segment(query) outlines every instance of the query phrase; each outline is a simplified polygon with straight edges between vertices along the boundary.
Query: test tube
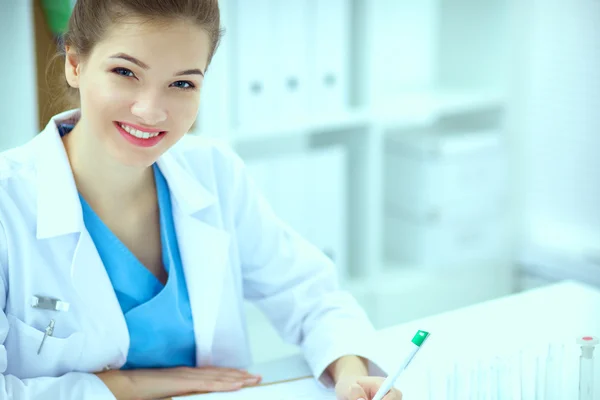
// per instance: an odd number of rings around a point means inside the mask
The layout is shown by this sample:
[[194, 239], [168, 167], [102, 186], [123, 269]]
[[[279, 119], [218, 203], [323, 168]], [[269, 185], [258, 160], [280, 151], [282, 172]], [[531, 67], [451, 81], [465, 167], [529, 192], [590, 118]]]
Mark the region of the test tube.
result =
[[564, 344], [556, 343], [549, 343], [547, 351], [545, 379], [545, 400], [558, 400], [565, 399], [563, 376], [564, 360]]
[[593, 354], [595, 346], [599, 341], [597, 337], [589, 336], [584, 336], [577, 339], [577, 343], [581, 346], [579, 379], [579, 400], [593, 400], [594, 393], [593, 392], [593, 361], [594, 363]]

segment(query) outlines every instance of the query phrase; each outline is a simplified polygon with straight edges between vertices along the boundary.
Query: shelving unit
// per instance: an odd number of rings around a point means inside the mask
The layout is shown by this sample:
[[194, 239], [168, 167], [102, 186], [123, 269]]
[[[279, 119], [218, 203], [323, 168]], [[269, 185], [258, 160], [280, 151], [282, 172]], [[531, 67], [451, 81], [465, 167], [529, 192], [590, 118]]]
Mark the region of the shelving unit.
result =
[[[506, 107], [508, 87], [509, 22], [514, 0], [491, 0], [484, 3], [468, 0], [428, 0], [416, 3], [393, 0], [336, 0], [327, 3], [326, 10], [320, 0], [293, 0], [289, 7], [306, 21], [314, 17], [316, 25], [330, 22], [329, 26], [311, 26], [304, 36], [308, 42], [300, 45], [312, 58], [301, 64], [313, 74], [327, 70], [313, 64], [321, 61], [323, 46], [337, 49], [329, 55], [338, 58], [323, 63], [331, 66], [335, 84], [348, 86], [341, 88], [337, 104], [321, 109], [300, 100], [296, 109], [264, 114], [263, 99], [257, 100], [257, 117], [248, 123], [249, 111], [241, 112], [240, 91], [262, 88], [255, 95], [268, 93], [275, 81], [261, 81], [258, 77], [244, 86], [243, 81], [252, 75], [246, 71], [240, 77], [240, 70], [246, 67], [256, 70], [253, 61], [273, 71], [264, 57], [285, 57], [286, 47], [273, 42], [289, 33], [277, 34], [278, 24], [261, 26], [260, 35], [255, 37], [244, 18], [250, 18], [241, 0], [221, 0], [226, 35], [206, 79], [196, 134], [219, 137], [234, 147], [247, 162], [268, 158], [276, 154], [307, 154], [322, 147], [341, 146], [347, 153], [346, 223], [345, 242], [347, 265], [342, 266], [341, 285], [354, 294], [378, 326], [400, 322], [499, 296], [512, 291], [512, 265], [508, 256], [487, 260], [462, 268], [450, 265], [434, 270], [428, 270], [416, 265], [390, 265], [383, 252], [385, 211], [384, 202], [384, 163], [386, 139], [390, 134], [422, 130], [444, 119], [486, 110], [502, 110]], [[413, 296], [432, 294], [425, 307], [411, 311], [401, 303], [410, 303]], [[296, 76], [297, 84], [302, 85], [304, 79], [316, 79], [307, 85], [313, 90], [330, 75], [324, 76], [303, 73]], [[258, 7], [265, 12], [285, 12], [285, 6], [276, 6], [277, 0], [260, 0]], [[257, 47], [256, 58], [238, 52], [249, 43]], [[398, 305], [398, 314], [389, 314], [389, 305]], [[299, 26], [289, 27], [297, 38]], [[268, 15], [264, 21], [273, 21], [278, 15]], [[328, 40], [341, 40], [338, 44], [322, 43]], [[332, 20], [338, 14], [347, 20]], [[278, 70], [273, 78], [285, 76]], [[278, 104], [273, 110], [280, 110], [285, 105]], [[275, 54], [268, 46], [278, 46]], [[272, 342], [275, 338], [263, 333]], [[295, 43], [285, 43], [292, 49]]]

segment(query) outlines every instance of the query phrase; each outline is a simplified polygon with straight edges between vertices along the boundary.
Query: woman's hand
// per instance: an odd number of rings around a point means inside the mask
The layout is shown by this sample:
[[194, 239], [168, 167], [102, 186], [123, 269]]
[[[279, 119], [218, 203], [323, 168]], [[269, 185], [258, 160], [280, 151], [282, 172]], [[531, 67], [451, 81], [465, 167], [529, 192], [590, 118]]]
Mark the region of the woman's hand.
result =
[[260, 383], [262, 377], [254, 375], [242, 370], [217, 367], [201, 367], [195, 368], [180, 367], [167, 369], [113, 370], [96, 374], [105, 384], [118, 400], [140, 399], [139, 400], [164, 398], [202, 392], [214, 392], [233, 391]]
[[[336, 384], [335, 390], [338, 400], [371, 400], [383, 383], [385, 379], [380, 377], [360, 376], [343, 376]], [[393, 387], [383, 398], [383, 400], [401, 400], [402, 396], [401, 392]]]
[[[336, 384], [335, 389], [338, 400], [372, 400], [378, 390], [384, 382], [384, 378], [368, 376], [367, 360], [356, 356], [343, 356], [332, 363], [327, 370]], [[391, 389], [382, 400], [402, 400], [402, 393], [396, 389]]]

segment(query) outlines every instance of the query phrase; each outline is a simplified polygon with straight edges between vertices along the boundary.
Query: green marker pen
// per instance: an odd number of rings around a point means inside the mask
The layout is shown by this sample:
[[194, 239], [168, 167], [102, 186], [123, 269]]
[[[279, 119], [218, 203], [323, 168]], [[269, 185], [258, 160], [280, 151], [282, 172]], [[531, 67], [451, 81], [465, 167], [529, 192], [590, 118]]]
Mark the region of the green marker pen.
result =
[[410, 351], [404, 361], [393, 375], [389, 375], [385, 380], [380, 388], [375, 395], [372, 400], [382, 400], [385, 395], [391, 390], [395, 382], [401, 374], [408, 366], [430, 334], [425, 331], [419, 330], [414, 336], [411, 342], [412, 346]]

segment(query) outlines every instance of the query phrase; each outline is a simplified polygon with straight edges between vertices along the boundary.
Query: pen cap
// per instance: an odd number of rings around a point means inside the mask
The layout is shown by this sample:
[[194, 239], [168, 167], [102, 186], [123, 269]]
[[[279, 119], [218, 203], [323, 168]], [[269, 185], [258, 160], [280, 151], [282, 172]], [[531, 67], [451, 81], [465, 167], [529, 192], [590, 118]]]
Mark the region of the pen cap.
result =
[[423, 331], [424, 330], [419, 330], [414, 336], [412, 340], [412, 343], [419, 347], [422, 345], [429, 336], [429, 332]]

